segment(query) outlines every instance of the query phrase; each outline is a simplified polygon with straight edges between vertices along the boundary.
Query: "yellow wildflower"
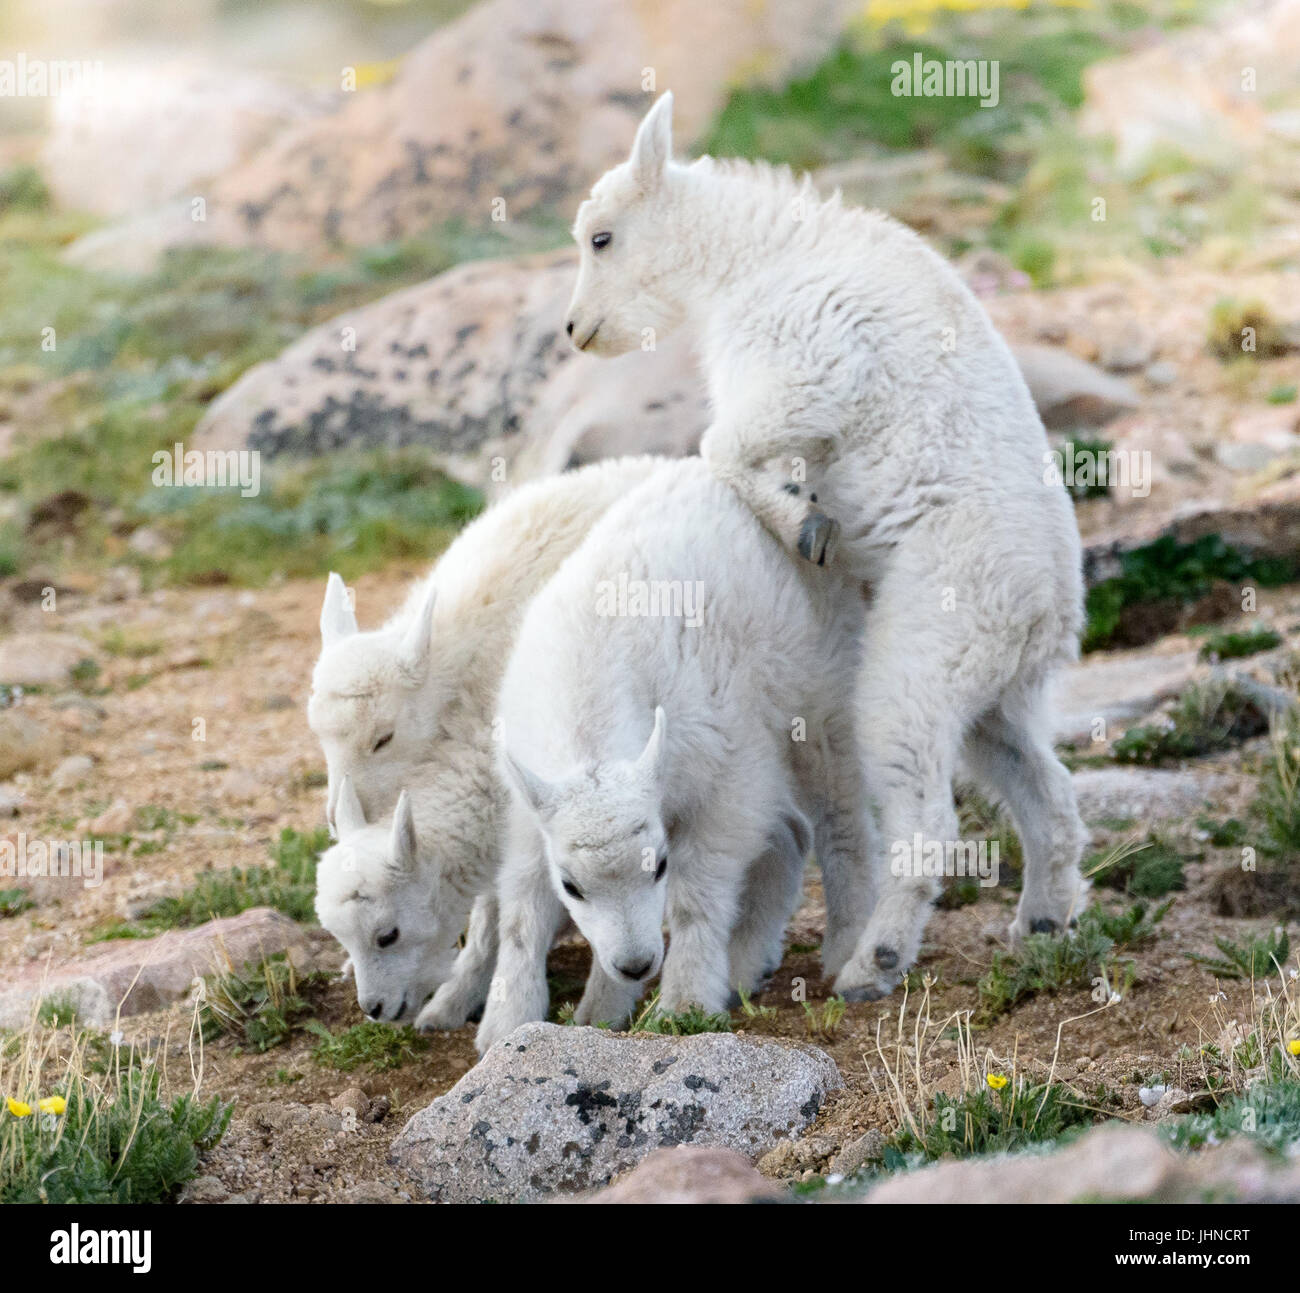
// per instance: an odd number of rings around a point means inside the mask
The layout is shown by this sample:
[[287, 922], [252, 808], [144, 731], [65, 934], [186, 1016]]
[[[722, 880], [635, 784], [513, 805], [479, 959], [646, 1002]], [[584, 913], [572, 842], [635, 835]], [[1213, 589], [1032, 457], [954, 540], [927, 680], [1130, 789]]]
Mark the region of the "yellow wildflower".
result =
[[41, 1113], [45, 1114], [62, 1115], [66, 1110], [66, 1101], [64, 1097], [56, 1095], [44, 1098], [39, 1101], [38, 1106]]
[[1293, 1056], [1300, 1056], [1300, 1038], [1294, 1038], [1288, 1041], [1287, 1046], [1288, 1052]]
[[996, 1091], [1004, 1088], [1008, 1083], [1008, 1078], [999, 1074], [987, 1074], [986, 1080], [989, 1087]]
[[30, 1105], [8, 1096], [6, 1103], [9, 1112], [14, 1116], [20, 1118], [32, 1115], [32, 1109]]

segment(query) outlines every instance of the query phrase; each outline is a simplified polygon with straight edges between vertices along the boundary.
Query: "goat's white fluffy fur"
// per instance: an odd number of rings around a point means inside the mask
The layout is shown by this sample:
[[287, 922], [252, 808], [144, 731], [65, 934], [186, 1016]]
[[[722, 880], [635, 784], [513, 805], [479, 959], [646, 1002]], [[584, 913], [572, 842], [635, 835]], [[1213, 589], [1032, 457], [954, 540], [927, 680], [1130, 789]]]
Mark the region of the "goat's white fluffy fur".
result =
[[[326, 753], [329, 775], [329, 816], [341, 839], [318, 865], [317, 916], [349, 952], [362, 1010], [382, 1020], [409, 1017], [436, 987], [437, 993], [415, 1020], [420, 1028], [457, 1027], [483, 1003], [495, 953], [496, 921], [492, 886], [497, 863], [502, 795], [493, 768], [492, 720], [500, 677], [525, 605], [613, 502], [654, 472], [659, 460], [643, 457], [611, 461], [520, 487], [467, 527], [409, 596], [402, 610], [378, 630], [359, 632], [341, 580], [331, 575], [321, 619], [323, 647], [314, 675], [308, 718]], [[402, 789], [409, 791], [410, 830], [391, 816]], [[468, 942], [449, 979], [451, 956], [468, 919]], [[400, 937], [384, 949], [377, 942], [396, 927]], [[402, 856], [402, 839], [413, 839], [410, 858]]]
[[[1025, 845], [1025, 886], [1010, 935], [1066, 927], [1082, 894], [1077, 864], [1086, 840], [1068, 773], [1052, 752], [1046, 688], [1055, 669], [1075, 656], [1083, 614], [1079, 540], [1069, 498], [1046, 470], [1046, 436], [1018, 367], [981, 306], [950, 266], [909, 229], [880, 213], [846, 208], [777, 169], [705, 158], [684, 166], [671, 159], [671, 95], [664, 95], [642, 122], [629, 160], [599, 179], [574, 224], [582, 258], [569, 321], [574, 344], [596, 353], [619, 354], [688, 320], [698, 328], [714, 414], [700, 453], [790, 552], [843, 568], [873, 588], [857, 700], [867, 784], [879, 819], [881, 850], [916, 836], [948, 846], [958, 835], [951, 786], [960, 760], [980, 784], [1009, 806]], [[842, 981], [853, 997], [888, 992], [916, 956], [934, 888], [932, 877], [891, 876]]]
[[[546, 952], [567, 911], [593, 947], [593, 969], [578, 1021], [620, 1023], [662, 961], [661, 1007], [673, 1011], [692, 1001], [716, 1011], [779, 963], [784, 925], [799, 894], [800, 866], [815, 828], [831, 909], [823, 957], [831, 974], [851, 955], [869, 912], [865, 805], [852, 722], [842, 701], [856, 671], [863, 612], [862, 597], [836, 574], [792, 562], [749, 510], [694, 457], [668, 464], [612, 508], [529, 607], [501, 687], [499, 709], [502, 767], [513, 788], [510, 829], [499, 881], [501, 949], [478, 1039], [479, 1051], [547, 1010]], [[662, 592], [699, 589], [701, 615], [679, 614], [671, 601], [648, 602], [656, 583]], [[672, 941], [663, 960], [664, 913]], [[627, 605], [613, 597], [626, 578]]]

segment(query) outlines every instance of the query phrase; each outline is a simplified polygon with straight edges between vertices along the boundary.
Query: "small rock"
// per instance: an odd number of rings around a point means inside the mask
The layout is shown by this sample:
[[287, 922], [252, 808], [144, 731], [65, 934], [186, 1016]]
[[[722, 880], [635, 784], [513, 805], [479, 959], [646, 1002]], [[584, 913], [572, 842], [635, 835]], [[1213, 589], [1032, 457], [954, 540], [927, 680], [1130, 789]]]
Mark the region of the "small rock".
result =
[[7, 785], [0, 785], [0, 818], [19, 816], [24, 799], [22, 793], [13, 786]]
[[1165, 1094], [1166, 1088], [1161, 1085], [1151, 1087], [1142, 1086], [1138, 1093], [1140, 1102], [1147, 1108], [1152, 1108], [1156, 1106]]
[[886, 1138], [880, 1130], [872, 1128], [859, 1138], [843, 1148], [835, 1158], [832, 1165], [835, 1172], [843, 1176], [850, 1176], [863, 1168], [867, 1163], [883, 1160], [886, 1146]]
[[218, 1203], [228, 1200], [229, 1192], [226, 1187], [216, 1176], [204, 1175], [196, 1178], [187, 1186], [182, 1197], [182, 1202], [200, 1204]]
[[393, 1204], [401, 1201], [400, 1195], [393, 1187], [381, 1181], [369, 1180], [358, 1182], [340, 1193], [338, 1202], [357, 1204]]
[[10, 709], [0, 711], [0, 777], [7, 777], [17, 772], [34, 767], [53, 755], [55, 751], [42, 726], [27, 714]]
[[160, 561], [168, 559], [172, 553], [172, 546], [158, 530], [146, 526], [135, 530], [131, 535], [127, 545], [130, 551], [147, 559]]
[[53, 772], [51, 780], [54, 789], [62, 791], [71, 790], [79, 784], [93, 771], [94, 761], [87, 755], [72, 755], [62, 760]]
[[132, 810], [125, 800], [119, 797], [113, 801], [107, 809], [92, 821], [89, 826], [90, 833], [95, 836], [121, 835], [129, 832], [133, 819]]
[[1023, 345], [1012, 348], [1045, 425], [1068, 430], [1080, 426], [1101, 426], [1139, 405], [1136, 392], [1124, 381], [1109, 374], [1066, 350], [1043, 345]]
[[369, 1107], [365, 1116], [366, 1122], [377, 1123], [384, 1121], [391, 1109], [391, 1102], [389, 1098], [381, 1095], [371, 1100]]
[[1131, 322], [1116, 334], [1105, 337], [1099, 346], [1099, 361], [1102, 367], [1112, 372], [1128, 373], [1144, 368], [1152, 358], [1152, 344], [1137, 322]]
[[738, 1204], [785, 1201], [785, 1192], [761, 1175], [743, 1155], [729, 1149], [681, 1145], [670, 1149], [657, 1149], [646, 1157], [636, 1168], [620, 1177], [615, 1183], [591, 1196], [586, 1202], [597, 1204]]
[[815, 1173], [825, 1166], [839, 1147], [837, 1142], [828, 1137], [815, 1136], [781, 1141], [758, 1161], [757, 1168], [762, 1175], [778, 1179], [787, 1179], [800, 1176], [804, 1173]]
[[0, 684], [50, 687], [66, 684], [74, 668], [92, 654], [87, 645], [79, 639], [64, 633], [40, 632], [14, 635], [0, 643]]
[[360, 1087], [350, 1087], [331, 1099], [330, 1103], [333, 1108], [342, 1112], [349, 1110], [360, 1120], [364, 1118], [369, 1111], [370, 1099]]
[[[161, 1009], [192, 994], [195, 977], [210, 975], [229, 964], [236, 966], [257, 962], [306, 940], [303, 929], [279, 911], [255, 907], [233, 917], [214, 920], [194, 929], [169, 931], [149, 939], [117, 940], [93, 946], [75, 960], [51, 966], [42, 984], [17, 987], [0, 994], [0, 1027], [15, 1027], [9, 1020], [27, 1018], [35, 997], [72, 996], [83, 1024], [102, 1028], [119, 1012], [123, 1017]], [[323, 1106], [310, 1116], [323, 1132], [336, 1132], [341, 1124], [339, 1116]]]

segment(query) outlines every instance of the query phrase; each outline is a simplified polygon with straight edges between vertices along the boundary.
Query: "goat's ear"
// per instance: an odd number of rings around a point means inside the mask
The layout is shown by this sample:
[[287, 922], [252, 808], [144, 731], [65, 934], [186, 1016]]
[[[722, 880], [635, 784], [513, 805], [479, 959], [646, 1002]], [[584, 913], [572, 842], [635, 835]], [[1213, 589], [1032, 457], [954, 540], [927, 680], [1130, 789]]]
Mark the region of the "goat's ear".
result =
[[410, 796], [403, 788], [394, 811], [390, 841], [390, 868], [401, 873], [408, 873], [415, 868], [418, 857], [418, 844]]
[[340, 575], [330, 571], [320, 618], [320, 628], [323, 646], [327, 647], [340, 640], [358, 632], [357, 622], [347, 589]]
[[366, 818], [354, 785], [350, 776], [344, 775], [341, 780], [337, 804], [335, 805], [334, 819], [338, 835], [340, 839], [366, 826]]
[[666, 716], [663, 707], [656, 707], [654, 725], [645, 747], [636, 762], [638, 773], [651, 785], [662, 786], [666, 747]]
[[422, 598], [416, 616], [404, 634], [401, 652], [402, 667], [406, 672], [419, 679], [424, 677], [428, 664], [432, 633], [432, 616], [437, 597], [437, 588], [431, 584]]
[[555, 807], [555, 789], [551, 784], [535, 774], [505, 749], [502, 761], [510, 781], [523, 799], [540, 820], [546, 820], [553, 814]]
[[671, 91], [666, 91], [650, 109], [638, 127], [629, 159], [633, 171], [639, 183], [646, 188], [654, 187], [664, 172], [672, 155], [672, 123], [673, 97]]

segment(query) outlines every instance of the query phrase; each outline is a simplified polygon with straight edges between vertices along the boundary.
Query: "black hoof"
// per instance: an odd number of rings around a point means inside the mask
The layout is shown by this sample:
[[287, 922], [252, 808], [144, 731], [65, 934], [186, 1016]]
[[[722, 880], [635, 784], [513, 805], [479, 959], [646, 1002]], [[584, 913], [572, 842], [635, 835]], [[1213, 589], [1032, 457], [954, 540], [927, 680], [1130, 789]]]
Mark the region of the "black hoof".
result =
[[1032, 933], [1040, 933], [1055, 934], [1058, 930], [1059, 926], [1055, 921], [1049, 918], [1039, 918], [1032, 921], [1030, 927]]
[[833, 554], [834, 547], [839, 531], [839, 524], [824, 513], [814, 510], [809, 513], [801, 527], [797, 546], [798, 554], [813, 564], [824, 566]]
[[886, 946], [879, 946], [875, 949], [874, 956], [875, 962], [880, 969], [890, 970], [896, 968], [899, 962], [899, 956], [896, 950]]
[[886, 996], [886, 992], [876, 987], [866, 986], [842, 990], [840, 994], [846, 1003], [859, 1003], [879, 1000]]
[[476, 1007], [467, 1017], [467, 1023], [476, 1025], [481, 1022], [484, 1012], [486, 1002]]

